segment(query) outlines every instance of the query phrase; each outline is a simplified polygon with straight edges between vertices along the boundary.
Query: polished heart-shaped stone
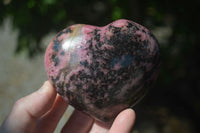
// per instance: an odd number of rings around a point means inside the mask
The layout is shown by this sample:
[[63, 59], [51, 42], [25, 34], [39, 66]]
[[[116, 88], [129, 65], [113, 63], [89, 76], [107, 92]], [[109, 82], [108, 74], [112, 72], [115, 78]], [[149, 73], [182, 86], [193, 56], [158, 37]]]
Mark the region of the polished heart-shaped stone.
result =
[[159, 72], [160, 60], [160, 55], [158, 42], [150, 31], [144, 27], [132, 21], [122, 19], [113, 22], [103, 27], [80, 24], [73, 25], [59, 32], [50, 43], [45, 54], [45, 68], [50, 81], [58, 93], [62, 96], [64, 100], [77, 109], [88, 114], [95, 119], [101, 121], [105, 122], [113, 120], [119, 112], [126, 108], [131, 107], [144, 96], [146, 92], [154, 82]]

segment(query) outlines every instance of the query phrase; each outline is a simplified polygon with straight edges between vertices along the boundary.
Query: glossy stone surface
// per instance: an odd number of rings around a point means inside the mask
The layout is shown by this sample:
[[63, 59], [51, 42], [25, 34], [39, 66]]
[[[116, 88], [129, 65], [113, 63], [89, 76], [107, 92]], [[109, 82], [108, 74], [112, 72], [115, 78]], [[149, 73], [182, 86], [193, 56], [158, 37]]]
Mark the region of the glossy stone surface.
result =
[[132, 21], [122, 19], [114, 22], [103, 27], [99, 27], [81, 24], [73, 25], [65, 29], [56, 35], [56, 36], [50, 43], [45, 54], [45, 68], [49, 79], [57, 91], [67, 102], [78, 110], [85, 112], [97, 120], [104, 121], [104, 122], [113, 120], [119, 112], [128, 107], [132, 107], [139, 100], [143, 97], [146, 91], [152, 84], [155, 80], [158, 74], [160, 63], [160, 55], [158, 43], [157, 41], [150, 31], [144, 27]]

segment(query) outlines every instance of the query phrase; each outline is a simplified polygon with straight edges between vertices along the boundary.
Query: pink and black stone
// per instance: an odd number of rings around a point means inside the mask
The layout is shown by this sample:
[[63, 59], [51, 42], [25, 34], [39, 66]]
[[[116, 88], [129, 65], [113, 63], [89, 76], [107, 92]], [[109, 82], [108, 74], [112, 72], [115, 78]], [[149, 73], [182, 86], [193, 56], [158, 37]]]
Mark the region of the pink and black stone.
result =
[[160, 60], [160, 55], [158, 42], [150, 31], [144, 27], [132, 21], [122, 19], [111, 23], [106, 26], [102, 27], [80, 24], [73, 25], [59, 32], [50, 43], [45, 54], [45, 68], [50, 81], [58, 93], [62, 96], [64, 100], [77, 109], [88, 114], [95, 119], [100, 121], [107, 122], [113, 120], [119, 112], [126, 108], [131, 107], [139, 100], [142, 98], [148, 89], [154, 82], [159, 72]]

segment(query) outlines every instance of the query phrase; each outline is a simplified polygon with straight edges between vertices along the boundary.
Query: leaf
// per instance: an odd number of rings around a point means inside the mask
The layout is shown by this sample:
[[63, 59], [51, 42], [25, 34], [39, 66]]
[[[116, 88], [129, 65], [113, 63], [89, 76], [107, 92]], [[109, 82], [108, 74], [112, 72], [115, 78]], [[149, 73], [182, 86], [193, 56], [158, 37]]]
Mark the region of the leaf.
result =
[[119, 7], [115, 7], [113, 11], [112, 12], [112, 19], [115, 20], [119, 19], [123, 17], [123, 13], [121, 8]]

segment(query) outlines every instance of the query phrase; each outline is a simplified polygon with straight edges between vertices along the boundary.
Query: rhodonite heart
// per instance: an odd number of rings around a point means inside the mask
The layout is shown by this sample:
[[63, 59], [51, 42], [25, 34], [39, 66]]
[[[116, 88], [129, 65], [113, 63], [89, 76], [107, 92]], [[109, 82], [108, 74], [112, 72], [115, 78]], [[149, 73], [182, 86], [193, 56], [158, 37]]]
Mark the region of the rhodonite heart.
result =
[[59, 32], [50, 43], [45, 54], [45, 68], [50, 81], [56, 90], [67, 102], [78, 110], [85, 112], [97, 120], [104, 121], [104, 122], [113, 120], [119, 112], [126, 108], [131, 107], [139, 100], [143, 97], [146, 91], [152, 84], [155, 80], [158, 74], [160, 63], [160, 55], [158, 42], [150, 31], [144, 27], [132, 21], [122, 19], [111, 23], [103, 27], [99, 27], [81, 24], [73, 25]]

